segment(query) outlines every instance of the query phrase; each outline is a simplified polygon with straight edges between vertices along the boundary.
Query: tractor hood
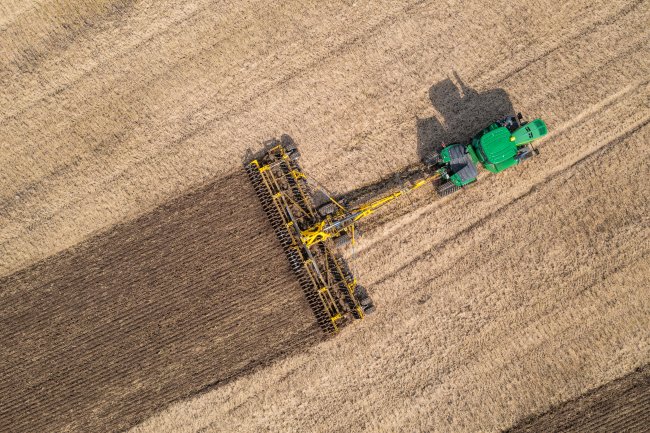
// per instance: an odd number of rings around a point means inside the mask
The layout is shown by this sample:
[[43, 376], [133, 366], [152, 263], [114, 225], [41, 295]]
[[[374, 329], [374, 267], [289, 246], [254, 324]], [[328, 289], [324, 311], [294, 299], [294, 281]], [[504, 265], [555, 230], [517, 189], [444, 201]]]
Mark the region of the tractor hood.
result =
[[544, 122], [540, 119], [536, 119], [531, 122], [524, 125], [513, 132], [511, 140], [513, 141], [516, 146], [521, 146], [531, 142], [532, 141], [542, 137], [547, 134], [547, 128]]
[[517, 146], [514, 141], [511, 141], [511, 132], [505, 127], [499, 127], [484, 134], [480, 139], [476, 145], [478, 153], [482, 158], [484, 163], [498, 164], [514, 157], [517, 153]]

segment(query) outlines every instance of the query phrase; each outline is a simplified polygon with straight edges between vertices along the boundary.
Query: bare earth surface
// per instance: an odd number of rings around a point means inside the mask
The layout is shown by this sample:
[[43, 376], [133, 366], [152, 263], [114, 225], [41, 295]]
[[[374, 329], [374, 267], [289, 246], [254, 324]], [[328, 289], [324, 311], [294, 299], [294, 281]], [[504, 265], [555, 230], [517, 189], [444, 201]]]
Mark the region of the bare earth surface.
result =
[[[159, 413], [133, 428], [133, 432], [334, 431], [500, 431], [587, 393], [650, 363], [649, 217], [650, 131], [650, 1], [505, 2], [409, 1], [287, 1], [278, 6], [260, 1], [4, 1], [0, 8], [0, 252], [2, 344], [2, 373], [0, 412], [24, 429], [54, 420], [53, 430], [80, 430], [106, 422], [106, 431], [131, 426], [136, 414]], [[174, 325], [177, 341], [164, 356], [170, 367], [157, 366], [157, 326], [173, 326], [163, 317], [146, 316], [144, 305], [170, 305], [172, 321], [230, 310], [214, 297], [233, 290], [232, 303], [244, 296], [222, 280], [188, 298], [176, 290], [187, 279], [206, 277], [192, 266], [225, 262], [220, 233], [228, 228], [219, 206], [237, 210], [237, 232], [251, 244], [273, 240], [242, 187], [215, 186], [213, 197], [173, 212], [175, 196], [189, 197], [238, 169], [248, 148], [257, 150], [261, 141], [288, 132], [301, 147], [303, 169], [338, 195], [363, 187], [417, 161], [424, 151], [443, 141], [466, 139], [492, 119], [513, 110], [546, 120], [551, 134], [539, 144], [540, 156], [500, 175], [482, 174], [478, 184], [442, 201], [426, 188], [367, 223], [353, 266], [376, 302], [378, 313], [331, 340], [297, 346], [305, 349], [187, 401], [176, 401], [221, 378], [223, 366], [209, 357], [210, 350], [222, 353], [232, 341], [211, 327]], [[86, 366], [113, 368], [112, 379], [65, 399], [61, 410], [40, 418], [32, 409], [94, 377]], [[123, 335], [118, 318], [104, 313], [112, 303], [127, 325], [139, 319], [131, 345], [129, 334], [115, 346], [65, 346], [79, 336]], [[129, 275], [129, 266], [153, 279], [147, 290], [135, 290], [115, 277], [108, 291], [97, 283], [104, 275]], [[286, 279], [288, 294], [264, 305], [270, 309], [307, 311], [296, 284]], [[252, 255], [236, 274], [246, 279], [259, 264]], [[55, 334], [68, 326], [56, 321], [58, 311], [65, 320], [79, 319], [70, 335]], [[314, 338], [306, 327], [286, 329], [301, 338]], [[167, 212], [170, 223], [160, 232], [156, 215]], [[160, 251], [166, 251], [162, 268], [149, 265]], [[133, 359], [109, 357], [113, 351], [133, 354]], [[151, 384], [152, 377], [167, 377], [169, 382]], [[282, 285], [283, 272], [268, 275]], [[274, 268], [286, 267], [279, 252]], [[52, 283], [68, 290], [46, 292]], [[32, 376], [36, 364], [49, 368]]]
[[574, 400], [569, 401], [540, 416], [536, 416], [526, 420], [507, 433], [551, 432], [578, 432], [593, 433], [600, 432], [604, 433], [613, 432], [647, 432], [650, 414], [650, 367], [646, 366], [609, 383]]
[[269, 361], [320, 341], [322, 333], [243, 169], [186, 196], [170, 202], [156, 210], [0, 281], [0, 323], [4, 332], [0, 364], [0, 431], [13, 432], [57, 431], [117, 431], [131, 426], [171, 402], [224, 382]]

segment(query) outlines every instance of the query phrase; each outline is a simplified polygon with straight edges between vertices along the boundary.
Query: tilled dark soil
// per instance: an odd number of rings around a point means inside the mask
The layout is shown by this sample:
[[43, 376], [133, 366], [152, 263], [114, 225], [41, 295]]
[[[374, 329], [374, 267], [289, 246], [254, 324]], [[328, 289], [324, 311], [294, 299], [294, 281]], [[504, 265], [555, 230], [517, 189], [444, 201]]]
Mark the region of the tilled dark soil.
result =
[[647, 432], [650, 424], [650, 364], [639, 369], [617, 380], [611, 382], [574, 400], [569, 401], [543, 414], [525, 419], [507, 433], [542, 432], [604, 432], [621, 432], [636, 433]]
[[316, 342], [322, 334], [244, 172], [228, 176], [142, 216], [0, 281], [0, 327], [3, 331], [0, 344], [0, 431], [24, 432], [47, 431], [115, 431], [130, 427], [169, 403], [228, 380], [291, 351]]

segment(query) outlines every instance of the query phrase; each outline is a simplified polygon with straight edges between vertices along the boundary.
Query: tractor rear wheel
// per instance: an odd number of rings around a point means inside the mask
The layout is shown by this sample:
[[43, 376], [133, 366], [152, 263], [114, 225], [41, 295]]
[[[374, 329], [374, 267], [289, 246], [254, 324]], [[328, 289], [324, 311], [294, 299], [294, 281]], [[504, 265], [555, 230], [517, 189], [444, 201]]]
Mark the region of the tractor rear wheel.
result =
[[444, 197], [453, 193], [460, 190], [461, 188], [462, 187], [455, 185], [452, 181], [448, 181], [438, 186], [437, 191], [437, 192], [440, 197]]
[[432, 152], [432, 153], [424, 157], [423, 160], [424, 164], [431, 166], [436, 166], [440, 164], [441, 162], [441, 157], [439, 153], [437, 152]]

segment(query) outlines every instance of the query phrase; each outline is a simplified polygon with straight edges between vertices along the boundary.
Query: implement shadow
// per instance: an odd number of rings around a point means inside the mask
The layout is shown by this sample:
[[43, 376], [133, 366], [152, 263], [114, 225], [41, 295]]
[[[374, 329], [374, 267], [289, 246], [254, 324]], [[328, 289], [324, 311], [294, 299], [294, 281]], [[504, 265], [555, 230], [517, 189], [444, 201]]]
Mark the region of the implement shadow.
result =
[[0, 345], [0, 430], [18, 432], [47, 431], [119, 431], [133, 426], [169, 404], [236, 378], [272, 361], [315, 344], [324, 337], [312, 311], [243, 169], [172, 201], [131, 222], [124, 223], [77, 246], [0, 280], [0, 323], [4, 331]]

